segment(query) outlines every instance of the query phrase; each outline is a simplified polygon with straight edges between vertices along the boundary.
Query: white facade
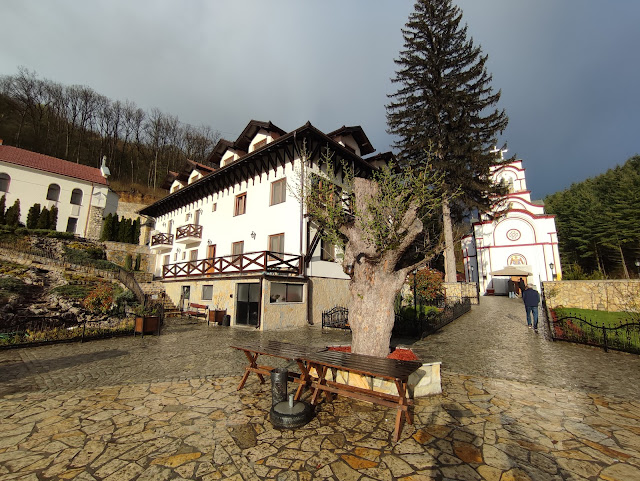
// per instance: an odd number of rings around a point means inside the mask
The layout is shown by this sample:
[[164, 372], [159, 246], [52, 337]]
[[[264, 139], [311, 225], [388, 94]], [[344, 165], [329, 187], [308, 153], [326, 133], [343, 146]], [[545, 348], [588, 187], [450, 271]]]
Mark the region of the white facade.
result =
[[491, 294], [506, 294], [509, 278], [491, 274], [508, 266], [514, 266], [529, 273], [524, 282], [535, 285], [539, 290], [541, 282], [561, 279], [562, 274], [558, 249], [558, 241], [554, 216], [545, 214], [543, 206], [532, 203], [526, 186], [525, 173], [521, 159], [492, 169], [493, 180], [497, 183], [504, 183], [509, 189], [509, 194], [496, 208], [496, 212], [506, 209], [506, 213], [492, 220], [485, 216], [473, 223], [473, 234], [462, 239], [462, 251], [464, 260], [466, 280], [479, 283], [480, 292]]
[[[0, 193], [6, 195], [6, 207], [13, 205], [16, 199], [20, 199], [20, 221], [25, 225], [29, 209], [35, 204], [40, 204], [41, 208], [51, 209], [54, 205], [58, 210], [56, 230], [71, 232], [82, 237], [99, 238], [101, 223], [95, 219], [98, 215], [102, 218], [110, 213], [116, 213], [119, 198], [116, 193], [110, 190], [104, 177], [100, 183], [16, 164], [6, 160], [11, 158], [11, 154], [18, 154], [23, 158], [34, 156], [41, 158], [54, 159], [13, 147], [0, 145], [0, 175], [8, 175], [7, 190]], [[83, 169], [91, 169], [95, 178], [101, 177], [100, 170], [82, 166]], [[65, 165], [66, 161], [54, 158], [56, 164]], [[74, 166], [78, 165], [68, 162]]]
[[[342, 128], [339, 135], [329, 137], [308, 124], [286, 135], [272, 124], [252, 121], [235, 143], [220, 141], [209, 161], [219, 168], [201, 178], [182, 186], [174, 182], [171, 188], [177, 191], [140, 212], [156, 219], [150, 247], [156, 254], [155, 276], [164, 280], [166, 291], [177, 305], [185, 305], [184, 288], [188, 288], [189, 301], [205, 304], [212, 308], [222, 303], [234, 324], [241, 324], [239, 302], [243, 283], [259, 285], [257, 328], [266, 329], [304, 325], [314, 317], [313, 322], [320, 322], [317, 313], [343, 303], [350, 278], [343, 272], [339, 252], [316, 239], [317, 244], [311, 249], [317, 230], [307, 219], [301, 199], [301, 186], [306, 175], [317, 170], [321, 147], [329, 143], [338, 156], [371, 171], [372, 166], [360, 157], [361, 148], [358, 139], [366, 138], [360, 128]], [[284, 253], [294, 266], [300, 266], [299, 271], [283, 273], [271, 268], [273, 262], [269, 252]], [[275, 293], [284, 284], [301, 287], [302, 297], [274, 302]], [[334, 292], [327, 295], [327, 282], [314, 293], [311, 278], [335, 281]], [[240, 252], [244, 254], [243, 266], [254, 270], [241, 272], [229, 265]], [[306, 161], [302, 161], [303, 144], [310, 154]]]

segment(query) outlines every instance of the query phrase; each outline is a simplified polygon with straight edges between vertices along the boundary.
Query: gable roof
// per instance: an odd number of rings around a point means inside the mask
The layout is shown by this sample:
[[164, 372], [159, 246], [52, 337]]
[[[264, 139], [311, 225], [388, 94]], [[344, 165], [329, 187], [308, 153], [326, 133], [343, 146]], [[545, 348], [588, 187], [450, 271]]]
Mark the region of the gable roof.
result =
[[194, 182], [172, 193], [139, 211], [142, 216], [157, 217], [172, 211], [215, 193], [223, 189], [254, 177], [257, 173], [267, 171], [277, 166], [292, 162], [299, 153], [300, 146], [306, 142], [309, 158], [313, 159], [319, 157], [322, 149], [328, 146], [337, 156], [337, 160], [342, 159], [354, 163], [354, 175], [368, 175], [376, 169], [368, 161], [357, 155], [307, 122], [297, 129], [283, 135], [259, 149], [249, 153]]
[[342, 127], [334, 131], [327, 134], [328, 137], [333, 138], [340, 136], [347, 135], [351, 135], [355, 140], [360, 147], [361, 155], [366, 155], [374, 152], [375, 151], [364, 131], [361, 126], [349, 126], [351, 127], [342, 126]]
[[68, 161], [54, 157], [6, 145], [0, 145], [0, 161], [33, 169], [56, 174], [102, 185], [108, 185], [108, 181], [101, 173], [100, 169]]

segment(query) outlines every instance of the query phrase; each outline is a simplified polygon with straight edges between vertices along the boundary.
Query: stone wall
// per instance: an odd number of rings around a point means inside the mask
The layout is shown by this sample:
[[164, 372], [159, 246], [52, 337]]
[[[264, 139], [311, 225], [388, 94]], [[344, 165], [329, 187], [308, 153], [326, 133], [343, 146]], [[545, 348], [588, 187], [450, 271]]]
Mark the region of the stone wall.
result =
[[99, 240], [102, 232], [104, 208], [98, 207], [92, 205], [89, 210], [88, 219], [85, 238], [93, 240]]
[[548, 307], [552, 308], [560, 306], [571, 308], [576, 308], [609, 311], [628, 311], [631, 303], [638, 307], [640, 295], [640, 280], [592, 280], [564, 281], [544, 282], [543, 287]]
[[309, 279], [308, 289], [309, 295], [308, 301], [312, 307], [309, 311], [310, 315], [309, 323], [322, 326], [322, 312], [331, 309], [336, 306], [349, 307], [349, 280], [343, 279], [335, 279], [314, 277]]
[[455, 283], [443, 283], [442, 285], [445, 293], [445, 297], [452, 300], [459, 299], [466, 297], [470, 298], [472, 304], [478, 304], [478, 296], [477, 287], [476, 283], [472, 282], [457, 282]]
[[151, 254], [148, 247], [135, 244], [122, 243], [116, 242], [108, 241], [104, 243], [107, 256], [107, 260], [112, 262], [121, 266], [125, 266], [126, 258], [127, 254], [130, 254], [132, 258], [132, 265], [133, 267], [138, 253], [141, 254], [141, 258], [140, 271], [150, 273], [155, 266], [155, 254]]

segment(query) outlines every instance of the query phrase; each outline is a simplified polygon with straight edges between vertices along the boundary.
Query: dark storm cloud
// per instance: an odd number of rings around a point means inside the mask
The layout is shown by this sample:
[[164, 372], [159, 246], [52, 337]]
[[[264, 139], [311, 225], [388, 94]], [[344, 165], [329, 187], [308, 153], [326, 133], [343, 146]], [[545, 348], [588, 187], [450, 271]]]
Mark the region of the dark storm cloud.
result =
[[[0, 74], [14, 74], [21, 64], [42, 76], [66, 84], [85, 84], [115, 100], [131, 99], [146, 110], [155, 107], [178, 116], [183, 122], [208, 125], [233, 139], [251, 119], [270, 120], [286, 130], [296, 128], [308, 120], [325, 132], [343, 125], [361, 124], [378, 151], [388, 150], [392, 140], [386, 133], [385, 107], [395, 66], [393, 62], [402, 46], [401, 30], [414, 6], [411, 0], [364, 0], [311, 2], [287, 1], [107, 1], [97, 2], [29, 0], [4, 0], [2, 14]], [[501, 107], [506, 109], [511, 122], [501, 141], [508, 140], [510, 152], [524, 159], [529, 187], [538, 198], [621, 163], [640, 150], [636, 142], [640, 107], [636, 82], [640, 68], [634, 54], [640, 43], [640, 31], [635, 24], [640, 16], [640, 3], [633, 0], [538, 0], [534, 1], [459, 0], [470, 33], [489, 57], [488, 68], [494, 77], [494, 87], [502, 90]]]

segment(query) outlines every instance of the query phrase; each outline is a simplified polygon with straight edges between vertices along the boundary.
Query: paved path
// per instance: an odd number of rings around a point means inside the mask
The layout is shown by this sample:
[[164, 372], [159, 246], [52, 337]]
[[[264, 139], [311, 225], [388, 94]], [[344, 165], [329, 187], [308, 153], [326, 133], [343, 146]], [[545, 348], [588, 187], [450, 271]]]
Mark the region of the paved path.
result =
[[417, 400], [414, 426], [405, 426], [399, 443], [390, 443], [394, 414], [378, 406], [342, 399], [320, 405], [312, 422], [298, 431], [274, 431], [267, 418], [270, 405], [269, 385], [260, 385], [254, 376], [240, 393], [235, 390], [246, 361], [243, 355], [227, 348], [233, 341], [264, 337], [319, 346], [349, 343], [349, 334], [341, 331], [322, 332], [317, 328], [262, 334], [249, 330], [171, 322], [161, 337], [131, 338], [0, 352], [0, 479], [107, 479], [111, 480], [146, 479], [265, 479], [408, 480], [631, 480], [640, 479], [640, 403], [638, 393], [640, 360], [635, 356], [546, 341], [525, 327], [521, 302], [505, 298], [483, 298], [481, 305], [434, 336], [411, 346], [425, 359], [443, 360], [443, 395]]

